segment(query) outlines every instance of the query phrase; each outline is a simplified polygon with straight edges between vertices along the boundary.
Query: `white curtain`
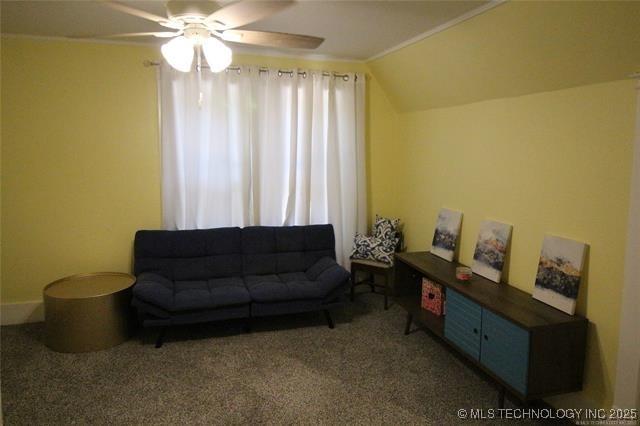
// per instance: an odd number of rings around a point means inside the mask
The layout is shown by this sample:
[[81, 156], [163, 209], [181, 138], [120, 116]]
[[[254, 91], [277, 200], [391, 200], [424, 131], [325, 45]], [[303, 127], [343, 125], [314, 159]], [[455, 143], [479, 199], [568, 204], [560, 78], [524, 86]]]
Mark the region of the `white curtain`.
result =
[[318, 71], [296, 70], [287, 73], [271, 69], [263, 71], [256, 67], [247, 67], [214, 74], [208, 71], [183, 73], [162, 64], [160, 72], [160, 92], [163, 186], [163, 221], [166, 229], [199, 229], [227, 226], [333, 224], [336, 237], [336, 253], [339, 262], [346, 266], [355, 233], [365, 231], [366, 223], [364, 125], [365, 75], [348, 73], [344, 77]]

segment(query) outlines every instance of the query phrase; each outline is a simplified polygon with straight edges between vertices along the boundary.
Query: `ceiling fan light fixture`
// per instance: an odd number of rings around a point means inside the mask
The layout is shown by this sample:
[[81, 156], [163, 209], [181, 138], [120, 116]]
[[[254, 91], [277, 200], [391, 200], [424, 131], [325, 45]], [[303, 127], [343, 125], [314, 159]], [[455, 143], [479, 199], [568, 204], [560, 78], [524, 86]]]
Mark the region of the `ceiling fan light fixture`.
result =
[[224, 45], [221, 41], [214, 37], [210, 37], [203, 42], [202, 47], [205, 58], [212, 72], [220, 72], [227, 68], [232, 63], [232, 53], [231, 49]]
[[188, 72], [190, 71], [194, 56], [194, 50], [192, 42], [183, 36], [179, 36], [162, 45], [161, 52], [163, 56], [172, 67], [181, 72]]
[[296, 0], [226, 0], [218, 2], [209, 0], [169, 0], [166, 5], [167, 11], [166, 17], [158, 15], [130, 6], [131, 1], [113, 0], [102, 0], [98, 3], [120, 12], [150, 21], [175, 31], [160, 31], [112, 34], [94, 37], [106, 38], [133, 37], [152, 37], [162, 38], [177, 37], [162, 45], [161, 50], [163, 57], [174, 69], [184, 72], [190, 72], [197, 53], [197, 72], [201, 70], [201, 57], [203, 52], [212, 72], [220, 72], [228, 67], [232, 60], [232, 51], [221, 40], [245, 44], [282, 48], [315, 49], [323, 42], [323, 38], [304, 35], [265, 31], [241, 30], [237, 29], [275, 14], [294, 4]]

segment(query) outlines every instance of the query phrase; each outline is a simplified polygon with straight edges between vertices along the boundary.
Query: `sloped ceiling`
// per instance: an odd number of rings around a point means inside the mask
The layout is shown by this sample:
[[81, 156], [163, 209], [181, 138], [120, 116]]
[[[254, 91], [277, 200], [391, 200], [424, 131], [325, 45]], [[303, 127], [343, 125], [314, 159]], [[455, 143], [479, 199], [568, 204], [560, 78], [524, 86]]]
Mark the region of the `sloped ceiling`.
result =
[[[325, 42], [316, 50], [310, 51], [291, 49], [269, 49], [251, 46], [252, 53], [267, 54], [271, 52], [302, 55], [314, 54], [326, 57], [363, 60], [427, 31], [431, 30], [486, 4], [487, 0], [431, 1], [352, 1], [303, 0], [295, 2], [292, 6], [269, 17], [247, 25], [245, 29], [306, 34], [325, 38]], [[19, 34], [60, 37], [74, 35], [110, 34], [135, 32], [164, 31], [165, 29], [154, 23], [107, 8], [96, 0], [74, 0], [36, 1], [32, 0], [10, 1], [0, 1], [1, 19], [0, 31], [5, 34]], [[125, 0], [124, 4], [161, 16], [166, 16], [165, 6], [166, 0]], [[167, 42], [151, 37], [117, 39], [155, 44]], [[223, 0], [216, 2], [223, 5], [231, 0]], [[247, 46], [234, 44], [235, 49]], [[93, 36], [92, 38], [100, 39], [105, 37]]]
[[622, 79], [640, 70], [640, 1], [618, 2], [513, 2], [506, 3], [448, 29], [368, 63], [372, 72], [381, 83], [391, 101], [399, 111], [413, 111], [465, 104], [483, 100], [516, 96]]

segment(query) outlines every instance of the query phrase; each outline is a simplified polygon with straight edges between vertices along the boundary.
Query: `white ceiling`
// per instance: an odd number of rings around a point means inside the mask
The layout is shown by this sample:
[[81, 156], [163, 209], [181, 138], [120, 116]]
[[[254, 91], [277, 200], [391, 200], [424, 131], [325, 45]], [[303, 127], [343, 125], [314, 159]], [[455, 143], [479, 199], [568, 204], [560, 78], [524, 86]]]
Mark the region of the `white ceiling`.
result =
[[[369, 58], [442, 25], [485, 5], [488, 1], [401, 1], [397, 0], [379, 1], [299, 1], [287, 9], [268, 18], [243, 27], [247, 29], [305, 34], [325, 38], [325, 42], [312, 53], [329, 57], [362, 60]], [[1, 30], [3, 34], [18, 34], [57, 37], [84, 35], [158, 31], [167, 30], [152, 22], [112, 10], [93, 0], [57, 1], [1, 0]], [[148, 1], [123, 1], [129, 5], [165, 17], [164, 1]], [[160, 39], [150, 38], [125, 39], [140, 42], [161, 43]], [[279, 49], [281, 53], [298, 54], [303, 52], [290, 49]], [[259, 52], [260, 48], [251, 46], [252, 51]], [[273, 52], [274, 48], [268, 48], [269, 52]]]

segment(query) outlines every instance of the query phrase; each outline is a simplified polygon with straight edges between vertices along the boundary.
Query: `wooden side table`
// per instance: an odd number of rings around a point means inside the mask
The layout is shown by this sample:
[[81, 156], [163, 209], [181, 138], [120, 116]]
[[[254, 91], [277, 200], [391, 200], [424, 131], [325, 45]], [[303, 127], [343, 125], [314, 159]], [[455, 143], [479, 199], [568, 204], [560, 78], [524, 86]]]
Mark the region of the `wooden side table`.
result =
[[[382, 288], [384, 297], [384, 309], [388, 310], [388, 299], [390, 295], [390, 289], [393, 284], [393, 266], [385, 263], [367, 260], [353, 259], [351, 262], [351, 281], [350, 298], [353, 303], [355, 296], [355, 287], [359, 285], [366, 285], [370, 286], [372, 292], [376, 293], [375, 288]], [[369, 277], [361, 281], [357, 281], [357, 272], [365, 272]], [[376, 275], [384, 277], [384, 285], [376, 283], [375, 277]]]
[[118, 345], [130, 337], [133, 324], [130, 304], [131, 298], [131, 289], [136, 280], [133, 275], [116, 272], [93, 273], [74, 275], [52, 282], [43, 289], [45, 316], [45, 342], [48, 347], [59, 352], [83, 352], [96, 351]]

